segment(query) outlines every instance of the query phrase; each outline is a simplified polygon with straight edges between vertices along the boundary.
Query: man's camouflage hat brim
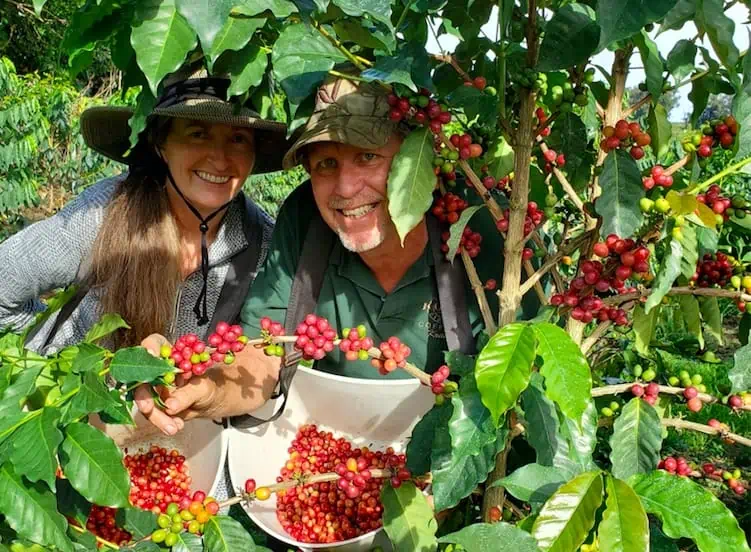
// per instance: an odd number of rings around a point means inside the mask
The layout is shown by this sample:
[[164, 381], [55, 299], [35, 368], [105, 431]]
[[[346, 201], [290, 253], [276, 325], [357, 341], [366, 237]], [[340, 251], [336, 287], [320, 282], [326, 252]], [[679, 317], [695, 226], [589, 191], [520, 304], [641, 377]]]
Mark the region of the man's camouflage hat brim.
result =
[[368, 149], [380, 148], [385, 145], [396, 130], [398, 125], [389, 119], [390, 106], [387, 101], [387, 93], [383, 88], [371, 83], [357, 82], [341, 77], [329, 77], [317, 91], [314, 111], [302, 132], [283, 159], [283, 168], [288, 169], [301, 163], [300, 152], [303, 147], [313, 143], [331, 141]]

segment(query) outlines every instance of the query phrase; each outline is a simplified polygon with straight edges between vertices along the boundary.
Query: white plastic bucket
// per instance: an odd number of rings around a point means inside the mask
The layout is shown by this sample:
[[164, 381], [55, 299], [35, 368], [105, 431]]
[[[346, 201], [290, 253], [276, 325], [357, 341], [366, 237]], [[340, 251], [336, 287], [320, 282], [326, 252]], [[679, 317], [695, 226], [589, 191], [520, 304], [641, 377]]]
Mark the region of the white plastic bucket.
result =
[[[345, 437], [358, 447], [367, 446], [374, 450], [384, 450], [391, 445], [396, 451], [404, 451], [414, 425], [433, 406], [434, 398], [430, 390], [415, 379], [392, 380], [347, 378], [333, 375], [300, 366], [294, 378], [284, 414], [275, 421], [250, 430], [230, 429], [228, 454], [230, 477], [235, 488], [242, 487], [246, 479], [254, 478], [258, 485], [274, 484], [288, 457], [288, 449], [300, 426], [307, 424], [315, 424], [339, 437]], [[314, 550], [334, 550], [338, 552], [357, 552], [366, 551], [375, 546], [382, 546], [384, 550], [391, 550], [391, 546], [382, 530], [373, 531], [356, 538], [333, 544], [307, 544], [296, 541], [283, 529], [276, 516], [276, 498], [274, 494], [268, 501], [255, 501], [245, 508], [252, 520], [263, 530], [278, 539], [307, 552]], [[252, 414], [267, 419], [275, 410], [276, 404], [271, 401]]]
[[141, 413], [134, 409], [135, 427], [115, 424], [103, 424], [96, 415], [91, 417], [91, 423], [101, 429], [112, 438], [121, 449], [127, 449], [129, 453], [147, 452], [151, 445], [178, 450], [186, 459], [192, 481], [191, 490], [202, 490], [212, 497], [224, 475], [224, 468], [228, 445], [228, 436], [223, 427], [207, 419], [196, 419], [186, 422], [184, 429], [173, 436], [167, 436], [145, 419]]

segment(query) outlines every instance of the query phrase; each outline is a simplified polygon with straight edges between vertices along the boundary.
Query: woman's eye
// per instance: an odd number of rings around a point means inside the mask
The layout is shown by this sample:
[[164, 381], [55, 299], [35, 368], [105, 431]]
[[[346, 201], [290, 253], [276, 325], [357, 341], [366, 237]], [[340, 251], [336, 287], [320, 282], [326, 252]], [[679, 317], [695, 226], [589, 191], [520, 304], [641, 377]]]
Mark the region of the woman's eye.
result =
[[251, 142], [250, 138], [246, 135], [242, 134], [238, 134], [233, 136], [233, 141], [234, 143], [243, 144], [249, 143]]
[[190, 132], [190, 137], [195, 138], [201, 138], [205, 137], [207, 133], [203, 130], [195, 130]]

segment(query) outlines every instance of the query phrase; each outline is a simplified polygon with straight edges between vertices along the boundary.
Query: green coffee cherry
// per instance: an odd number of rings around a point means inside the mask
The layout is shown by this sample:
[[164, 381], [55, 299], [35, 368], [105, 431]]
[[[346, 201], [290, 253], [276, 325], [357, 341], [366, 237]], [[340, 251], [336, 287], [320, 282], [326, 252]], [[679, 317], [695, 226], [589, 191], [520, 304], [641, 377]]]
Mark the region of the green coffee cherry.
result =
[[601, 410], [601, 414], [604, 416], [608, 417], [612, 417], [614, 414], [615, 413], [611, 409], [607, 407], [603, 407]]
[[669, 385], [674, 387], [678, 386], [678, 385], [680, 382], [679, 378], [675, 376], [671, 376], [668, 380]]
[[656, 372], [653, 369], [649, 368], [643, 372], [642, 375], [642, 379], [647, 382], [654, 380], [656, 376]]
[[620, 407], [620, 405], [618, 402], [614, 401], [612, 402], [611, 402], [609, 406], [612, 411], [618, 411]]
[[634, 376], [638, 378], [642, 375], [643, 371], [643, 369], [641, 365], [638, 364], [633, 367], [632, 372]]

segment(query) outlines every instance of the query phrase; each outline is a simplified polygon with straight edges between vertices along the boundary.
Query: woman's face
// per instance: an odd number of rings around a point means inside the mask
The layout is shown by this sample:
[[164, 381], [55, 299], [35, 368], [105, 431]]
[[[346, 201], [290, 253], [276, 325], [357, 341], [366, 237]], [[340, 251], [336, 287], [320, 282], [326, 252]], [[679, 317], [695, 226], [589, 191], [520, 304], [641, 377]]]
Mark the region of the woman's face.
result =
[[[205, 215], [217, 209], [235, 197], [253, 168], [255, 156], [254, 134], [252, 129], [186, 119], [176, 118], [171, 121], [171, 128], [161, 149], [161, 154], [167, 163], [177, 186], [190, 203]], [[167, 188], [171, 198], [175, 193], [169, 184]]]

